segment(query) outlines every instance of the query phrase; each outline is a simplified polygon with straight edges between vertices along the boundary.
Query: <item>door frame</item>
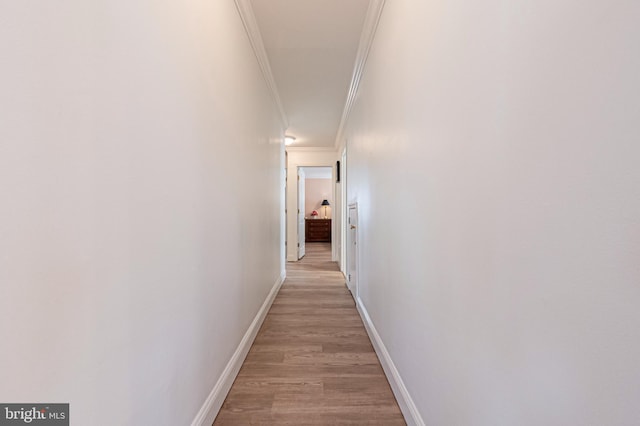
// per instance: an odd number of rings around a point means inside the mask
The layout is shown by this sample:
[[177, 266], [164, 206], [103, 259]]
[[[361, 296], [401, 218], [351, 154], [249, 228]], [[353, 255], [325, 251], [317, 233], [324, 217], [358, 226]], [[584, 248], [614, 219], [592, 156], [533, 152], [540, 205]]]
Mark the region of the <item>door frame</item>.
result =
[[347, 154], [346, 148], [342, 150], [341, 159], [340, 194], [340, 226], [335, 230], [339, 230], [340, 248], [340, 252], [338, 253], [340, 269], [344, 276], [348, 276], [346, 270], [348, 244], [347, 241], [347, 222], [348, 216], [347, 193], [347, 163]]
[[[336, 170], [335, 165], [338, 155], [334, 148], [329, 149], [296, 147], [287, 147], [288, 156], [287, 165], [288, 172], [287, 183], [287, 210], [289, 214], [286, 220], [286, 224], [288, 232], [287, 239], [287, 254], [286, 259], [289, 263], [297, 261], [297, 218], [295, 213], [297, 209], [297, 167], [327, 167], [332, 169], [332, 197], [336, 202]], [[337, 234], [343, 226], [337, 223], [336, 216], [342, 207], [337, 202], [335, 206], [332, 206], [333, 215], [332, 226], [332, 261], [339, 261], [338, 244], [336, 238]], [[336, 228], [340, 225], [340, 229]]]
[[[355, 300], [358, 300], [359, 294], [359, 270], [358, 265], [359, 253], [358, 234], [359, 230], [358, 217], [358, 203], [354, 202], [349, 204], [347, 208], [347, 220], [345, 225], [347, 237], [346, 264], [346, 276], [347, 286], [351, 292]], [[351, 213], [353, 209], [355, 219], [355, 223], [352, 223], [351, 218]]]
[[305, 230], [305, 221], [306, 214], [305, 210], [306, 196], [306, 174], [303, 167], [299, 166], [297, 168], [297, 212], [296, 216], [297, 234], [297, 256], [298, 260], [302, 259], [306, 253], [306, 237], [304, 232], [301, 232], [301, 228]]

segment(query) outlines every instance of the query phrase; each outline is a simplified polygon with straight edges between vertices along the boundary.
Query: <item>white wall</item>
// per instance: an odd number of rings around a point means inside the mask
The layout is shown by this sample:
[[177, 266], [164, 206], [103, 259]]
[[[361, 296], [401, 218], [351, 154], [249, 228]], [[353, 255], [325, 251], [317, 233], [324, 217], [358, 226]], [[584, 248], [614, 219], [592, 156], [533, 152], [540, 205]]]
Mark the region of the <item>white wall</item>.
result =
[[[156, 2], [149, 0], [118, 2], [104, 0], [55, 2], [28, 0], [0, 4], [0, 93], [0, 342], [0, 400], [4, 402], [70, 402], [72, 425], [186, 425], [192, 422], [282, 270], [283, 147], [280, 142], [282, 128], [233, 1]], [[260, 215], [256, 215], [255, 199], [260, 199]]]
[[636, 45], [640, 37], [640, 3], [633, 1], [593, 2], [572, 1], [429, 1], [391, 0], [386, 3], [348, 129], [348, 199], [360, 203], [360, 293], [365, 306], [424, 421], [431, 425], [632, 425], [640, 419], [640, 151], [640, 56]]
[[[287, 195], [286, 199], [287, 207], [287, 261], [297, 261], [297, 242], [298, 240], [297, 219], [296, 215], [298, 202], [297, 198], [297, 171], [298, 167], [314, 167], [323, 166], [332, 167], [334, 177], [335, 175], [335, 164], [338, 158], [337, 150], [331, 149], [318, 149], [287, 147], [288, 158], [287, 161]], [[340, 223], [332, 221], [332, 256], [333, 260], [337, 260], [337, 255], [339, 247], [336, 243], [336, 229], [339, 229]], [[339, 211], [340, 205], [333, 206], [335, 211]], [[332, 182], [335, 182], [335, 178], [332, 178]]]
[[332, 218], [333, 194], [333, 190], [334, 184], [332, 179], [315, 178], [309, 179], [308, 177], [305, 181], [305, 211], [306, 217], [311, 218], [311, 212], [315, 210], [318, 214], [317, 218], [324, 218], [325, 213], [325, 206], [320, 205], [325, 198], [331, 204], [326, 207], [326, 213], [328, 218]]

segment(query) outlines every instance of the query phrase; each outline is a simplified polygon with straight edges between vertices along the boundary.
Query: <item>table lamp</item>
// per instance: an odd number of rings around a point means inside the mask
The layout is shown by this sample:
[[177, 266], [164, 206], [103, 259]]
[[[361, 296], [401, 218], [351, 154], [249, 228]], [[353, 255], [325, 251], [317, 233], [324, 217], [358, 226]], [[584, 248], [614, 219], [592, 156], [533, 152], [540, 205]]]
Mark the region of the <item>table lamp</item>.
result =
[[328, 200], [324, 199], [321, 204], [323, 206], [324, 206], [325, 211], [324, 212], [324, 217], [326, 220], [327, 216], [327, 206], [330, 206], [330, 204]]

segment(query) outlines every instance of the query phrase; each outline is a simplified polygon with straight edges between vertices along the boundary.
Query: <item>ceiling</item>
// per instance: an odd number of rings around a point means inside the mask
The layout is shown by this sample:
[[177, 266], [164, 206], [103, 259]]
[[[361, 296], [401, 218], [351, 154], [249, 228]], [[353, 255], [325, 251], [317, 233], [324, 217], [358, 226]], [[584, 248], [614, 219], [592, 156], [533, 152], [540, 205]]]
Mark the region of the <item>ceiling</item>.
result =
[[295, 136], [296, 140], [292, 146], [305, 147], [333, 147], [345, 104], [353, 72], [357, 50], [368, 6], [370, 0], [250, 0], [259, 27], [272, 72], [289, 124], [287, 135]]

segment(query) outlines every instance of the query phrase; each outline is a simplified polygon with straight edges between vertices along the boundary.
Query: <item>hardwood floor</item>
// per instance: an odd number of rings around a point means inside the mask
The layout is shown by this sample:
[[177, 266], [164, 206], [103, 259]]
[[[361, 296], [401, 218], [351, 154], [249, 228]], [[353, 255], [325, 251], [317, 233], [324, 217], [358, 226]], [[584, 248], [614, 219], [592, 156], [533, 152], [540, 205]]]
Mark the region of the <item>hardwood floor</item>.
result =
[[268, 314], [244, 363], [213, 425], [406, 425], [348, 290], [335, 262], [331, 262], [331, 243], [307, 243], [305, 256], [301, 261], [287, 263], [287, 277]]

